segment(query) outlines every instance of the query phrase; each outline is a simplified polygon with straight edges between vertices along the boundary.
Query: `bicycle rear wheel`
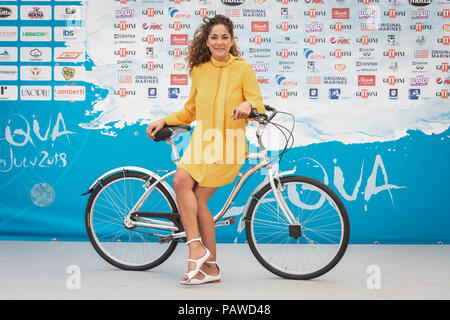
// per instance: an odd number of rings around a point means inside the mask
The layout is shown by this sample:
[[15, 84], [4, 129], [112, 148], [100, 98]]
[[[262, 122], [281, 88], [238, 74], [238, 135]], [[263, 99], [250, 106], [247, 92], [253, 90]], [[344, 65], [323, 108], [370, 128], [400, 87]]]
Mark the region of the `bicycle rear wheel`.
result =
[[[145, 270], [153, 268], [164, 262], [172, 253], [177, 245], [178, 241], [174, 240], [164, 243], [159, 242], [160, 237], [171, 235], [174, 231], [146, 228], [137, 228], [129, 229], [124, 226], [124, 219], [144, 192], [144, 186], [151, 177], [146, 174], [134, 171], [124, 171], [112, 175], [100, 182], [90, 195], [86, 209], [85, 222], [88, 236], [91, 243], [98, 254], [109, 263], [124, 270]], [[140, 210], [151, 212], [177, 212], [175, 201], [165, 187], [160, 183], [155, 188]], [[176, 223], [178, 228], [177, 233], [182, 228], [181, 223]], [[154, 218], [154, 220], [168, 221], [164, 219]], [[156, 181], [152, 179], [150, 183]]]
[[346, 250], [349, 241], [350, 227], [348, 216], [343, 203], [333, 190], [319, 181], [308, 177], [298, 176], [286, 176], [279, 178], [283, 187], [282, 196], [296, 220], [295, 224], [290, 224], [279, 208], [269, 184], [265, 185], [253, 198], [246, 215], [246, 236], [252, 252], [258, 261], [271, 272], [284, 278], [306, 280], [321, 276], [330, 270], [340, 261]]

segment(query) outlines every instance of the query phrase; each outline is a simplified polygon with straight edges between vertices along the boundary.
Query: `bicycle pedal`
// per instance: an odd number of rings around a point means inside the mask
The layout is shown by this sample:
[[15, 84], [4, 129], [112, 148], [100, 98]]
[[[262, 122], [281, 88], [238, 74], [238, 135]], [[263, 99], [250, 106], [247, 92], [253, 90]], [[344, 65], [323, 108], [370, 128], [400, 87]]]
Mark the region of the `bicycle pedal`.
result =
[[235, 216], [227, 218], [223, 221], [229, 221], [229, 224], [233, 224], [236, 223], [237, 220]]
[[161, 244], [170, 242], [174, 239], [172, 237], [168, 236], [166, 237], [160, 237], [158, 241]]
[[236, 223], [236, 217], [234, 216], [232, 217], [230, 217], [216, 223], [215, 226], [217, 227], [222, 226], [226, 226]]

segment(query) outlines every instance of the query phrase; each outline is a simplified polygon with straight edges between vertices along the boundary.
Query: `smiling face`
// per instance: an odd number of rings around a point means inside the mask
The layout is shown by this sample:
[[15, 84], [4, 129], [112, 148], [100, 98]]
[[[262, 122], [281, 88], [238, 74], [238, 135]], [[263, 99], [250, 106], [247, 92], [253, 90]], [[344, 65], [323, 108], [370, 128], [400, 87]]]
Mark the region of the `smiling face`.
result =
[[214, 59], [225, 62], [229, 60], [229, 51], [233, 44], [233, 40], [231, 35], [226, 26], [222, 24], [218, 24], [213, 26], [207, 39], [206, 43]]

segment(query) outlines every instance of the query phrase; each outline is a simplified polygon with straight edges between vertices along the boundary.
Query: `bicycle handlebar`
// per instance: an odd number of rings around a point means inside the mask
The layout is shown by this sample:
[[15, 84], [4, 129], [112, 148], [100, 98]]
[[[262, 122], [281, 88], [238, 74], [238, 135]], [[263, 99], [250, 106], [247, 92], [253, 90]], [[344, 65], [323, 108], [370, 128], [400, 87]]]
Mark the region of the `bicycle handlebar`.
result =
[[270, 122], [273, 118], [276, 115], [277, 111], [276, 109], [268, 105], [264, 105], [264, 106], [266, 110], [272, 112], [272, 113], [270, 116], [270, 117], [266, 114], [257, 112], [256, 109], [252, 109], [250, 113], [249, 118], [252, 118], [259, 122]]
[[[191, 130], [191, 127], [186, 125], [170, 126], [165, 125], [163, 128], [156, 133], [154, 141], [156, 142], [169, 139], [175, 131], [182, 132], [186, 132]], [[269, 118], [268, 114], [256, 112], [256, 109], [252, 109], [249, 117], [254, 119], [260, 123], [270, 122], [275, 115], [276, 115], [277, 111], [276, 109], [268, 105], [264, 105], [266, 111], [272, 112]]]

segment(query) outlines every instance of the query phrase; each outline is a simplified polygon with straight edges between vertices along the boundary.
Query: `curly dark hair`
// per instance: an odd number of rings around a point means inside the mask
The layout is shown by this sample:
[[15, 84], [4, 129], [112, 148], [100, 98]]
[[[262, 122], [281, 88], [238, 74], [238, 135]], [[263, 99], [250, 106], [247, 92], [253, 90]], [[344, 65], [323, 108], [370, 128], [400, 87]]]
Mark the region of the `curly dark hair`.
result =
[[[228, 30], [230, 34], [232, 39], [233, 39], [234, 35], [233, 31], [234, 27], [232, 20], [224, 15], [218, 14], [211, 18], [205, 17], [203, 19], [203, 24], [198, 27], [194, 34], [193, 39], [189, 43], [187, 50], [187, 55], [186, 60], [188, 64], [188, 69], [190, 74], [194, 67], [199, 65], [202, 63], [209, 61], [211, 57], [211, 53], [209, 49], [206, 44], [206, 42], [213, 26], [221, 24], [225, 26]], [[237, 46], [234, 42], [230, 49], [230, 53], [235, 56], [240, 56], [241, 54]]]

